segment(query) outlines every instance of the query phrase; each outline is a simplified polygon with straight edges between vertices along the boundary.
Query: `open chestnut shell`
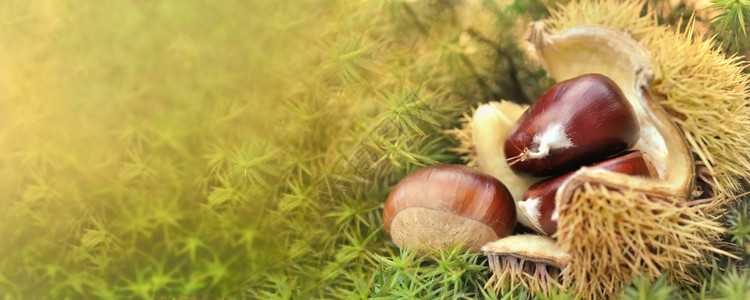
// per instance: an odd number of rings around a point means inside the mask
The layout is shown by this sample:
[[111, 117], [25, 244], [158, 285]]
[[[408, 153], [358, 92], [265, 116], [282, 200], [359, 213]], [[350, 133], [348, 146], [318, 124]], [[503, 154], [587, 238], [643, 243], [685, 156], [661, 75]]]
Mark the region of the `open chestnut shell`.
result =
[[[673, 117], [660, 105], [663, 95], [652, 94], [653, 66], [649, 51], [627, 34], [614, 28], [600, 25], [578, 25], [575, 21], [570, 27], [552, 31], [542, 21], [532, 24], [530, 40], [534, 52], [550, 76], [561, 81], [592, 73], [606, 75], [618, 85], [633, 108], [640, 130], [640, 136], [631, 149], [640, 151], [650, 156], [656, 174], [651, 177], [629, 175], [598, 168], [580, 168], [563, 181], [555, 193], [555, 209], [558, 213], [555, 252], [570, 254], [570, 262], [563, 267], [558, 278], [564, 287], [587, 299], [612, 298], [629, 278], [644, 273], [654, 279], [669, 271], [672, 282], [689, 282], [694, 279], [687, 270], [690, 265], [703, 263], [709, 252], [725, 253], [711, 245], [721, 231], [716, 222], [700, 210], [700, 201], [692, 201], [696, 181], [695, 164], [689, 145], [696, 145], [695, 137], [685, 134], [684, 128], [675, 123], [679, 116]], [[518, 273], [519, 267], [511, 264], [492, 270], [500, 278]], [[495, 255], [501, 258], [519, 256], [519, 249], [499, 253], [488, 247], [487, 256]], [[543, 256], [541, 250], [525, 254], [532, 257]], [[573, 4], [572, 8], [584, 10], [589, 4], [578, 7]], [[640, 8], [632, 10], [634, 15], [640, 13]]]
[[477, 253], [484, 244], [509, 235], [516, 225], [516, 212], [513, 200], [507, 188], [499, 181], [493, 177], [466, 166], [458, 165], [436, 165], [423, 168], [404, 177], [393, 189], [386, 201], [383, 216], [385, 230], [398, 247], [419, 247], [419, 253], [427, 253], [431, 250], [456, 246], [463, 242], [463, 247]]
[[[581, 185], [590, 182], [625, 190], [634, 189], [649, 197], [666, 197], [689, 198], [695, 186], [694, 161], [683, 134], [673, 122], [670, 115], [659, 105], [650, 92], [651, 81], [653, 76], [647, 51], [623, 33], [608, 27], [592, 25], [580, 27], [558, 34], [549, 33], [542, 23], [534, 23], [530, 41], [543, 65], [554, 79], [563, 81], [587, 74], [601, 74], [611, 79], [620, 89], [634, 111], [641, 135], [630, 150], [639, 150], [648, 155], [657, 173], [652, 178], [633, 176], [600, 169], [587, 168], [580, 170], [558, 189], [556, 201], [567, 202]], [[544, 178], [519, 175], [513, 171], [506, 158], [514, 155], [505, 152], [506, 137], [520, 125], [515, 125], [529, 107], [506, 101], [481, 104], [475, 112], [468, 127], [474, 148], [469, 152], [475, 155], [478, 170], [490, 174], [507, 184], [517, 203], [522, 200], [526, 189]], [[518, 222], [530, 228], [536, 227], [517, 206]], [[580, 49], [589, 49], [584, 54]]]

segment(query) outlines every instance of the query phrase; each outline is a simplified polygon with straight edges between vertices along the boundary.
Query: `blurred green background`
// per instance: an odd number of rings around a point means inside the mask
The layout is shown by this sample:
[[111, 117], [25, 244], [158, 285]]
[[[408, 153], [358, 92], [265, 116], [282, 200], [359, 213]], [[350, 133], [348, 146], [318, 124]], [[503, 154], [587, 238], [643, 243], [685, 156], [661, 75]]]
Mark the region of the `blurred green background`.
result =
[[521, 45], [527, 22], [546, 16], [548, 1], [421, 1], [267, 0], [159, 1], [8, 0], [0, 2], [0, 295], [6, 299], [120, 299], [171, 297], [204, 298], [325, 298], [485, 296], [482, 286], [490, 274], [480, 257], [447, 251], [442, 259], [430, 265], [408, 253], [398, 253], [381, 230], [380, 209], [392, 185], [405, 174], [425, 164], [461, 161], [450, 149], [459, 145], [443, 131], [455, 127], [460, 117], [479, 101], [507, 99], [528, 103], [550, 83], [536, 64], [525, 59]]
[[[346, 135], [351, 128], [337, 124], [349, 117], [343, 114], [319, 127], [314, 115], [329, 99], [316, 99], [306, 102], [296, 98], [309, 84], [303, 81], [325, 55], [326, 41], [321, 38], [340, 17], [329, 1], [296, 1], [288, 3], [269, 1], [29, 1], [2, 1], [0, 16], [0, 175], [0, 294], [13, 299], [80, 297], [125, 298], [148, 298], [160, 295], [240, 296], [269, 269], [285, 268], [288, 251], [282, 249], [293, 237], [278, 233], [294, 216], [271, 212], [282, 197], [306, 196], [283, 186], [294, 186], [299, 166], [324, 156], [327, 136]], [[357, 102], [340, 99], [336, 105], [346, 114]], [[289, 214], [304, 214], [302, 208], [290, 208]]]

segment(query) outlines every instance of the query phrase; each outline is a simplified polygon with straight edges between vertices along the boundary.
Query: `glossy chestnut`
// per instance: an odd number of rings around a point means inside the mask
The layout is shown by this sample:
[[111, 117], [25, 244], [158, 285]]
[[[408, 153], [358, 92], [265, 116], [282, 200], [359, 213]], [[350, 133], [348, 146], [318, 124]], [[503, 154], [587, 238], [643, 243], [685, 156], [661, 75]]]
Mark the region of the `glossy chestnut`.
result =
[[546, 176], [557, 175], [569, 172], [583, 165], [594, 163], [621, 152], [635, 145], [640, 135], [639, 123], [633, 108], [617, 84], [609, 78], [599, 74], [586, 74], [581, 76], [560, 82], [549, 89], [533, 103], [510, 130], [505, 137], [504, 152], [511, 169], [518, 173], [536, 176]]
[[493, 177], [466, 166], [458, 165], [436, 165], [423, 168], [406, 176], [395, 186], [386, 201], [383, 214], [384, 228], [395, 244], [400, 247], [419, 246], [422, 253], [427, 253], [433, 249], [446, 248], [463, 242], [465, 248], [477, 252], [482, 245], [510, 234], [516, 225], [516, 212], [514, 202], [507, 188], [499, 181]]
[[[555, 196], [558, 188], [576, 172], [572, 172], [567, 174], [540, 182], [531, 186], [518, 203], [520, 210], [529, 218], [535, 229], [548, 235], [554, 234], [557, 230], [557, 222], [552, 217], [555, 211]], [[647, 156], [640, 151], [632, 151], [620, 156], [598, 163], [593, 164], [587, 167], [604, 169], [610, 171], [636, 176], [651, 177], [656, 176], [656, 171]]]

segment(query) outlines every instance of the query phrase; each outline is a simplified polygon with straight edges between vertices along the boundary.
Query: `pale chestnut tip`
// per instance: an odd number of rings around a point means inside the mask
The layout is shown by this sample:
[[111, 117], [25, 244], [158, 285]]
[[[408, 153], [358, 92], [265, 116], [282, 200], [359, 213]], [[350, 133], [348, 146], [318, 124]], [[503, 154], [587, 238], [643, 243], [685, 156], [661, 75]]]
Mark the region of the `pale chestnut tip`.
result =
[[542, 199], [538, 198], [522, 198], [517, 204], [525, 218], [529, 220], [531, 229], [533, 229], [539, 232], [545, 233], [540, 220], [542, 219], [541, 212]]
[[551, 216], [551, 220], [553, 221], [557, 221], [559, 218], [559, 211], [556, 206]]
[[383, 214], [384, 228], [395, 244], [401, 248], [419, 246], [420, 253], [427, 253], [432, 250], [454, 246], [462, 244], [464, 248], [475, 252], [479, 251], [481, 246], [493, 240], [510, 235], [516, 224], [516, 212], [512, 197], [505, 185], [493, 177], [466, 166], [458, 165], [437, 165], [423, 168], [403, 178], [394, 188], [386, 201]]
[[550, 150], [556, 150], [563, 149], [574, 146], [567, 133], [564, 124], [552, 122], [543, 130], [533, 136], [531, 147], [527, 149], [528, 152], [526, 156], [529, 159], [541, 159], [545, 158], [550, 154]]
[[510, 168], [517, 173], [535, 176], [550, 176], [564, 174], [584, 165], [594, 163], [621, 152], [635, 145], [640, 136], [640, 127], [634, 110], [618, 85], [608, 77], [598, 74], [588, 74], [563, 81], [553, 86], [540, 96], [516, 122], [516, 126], [505, 136], [504, 152]]

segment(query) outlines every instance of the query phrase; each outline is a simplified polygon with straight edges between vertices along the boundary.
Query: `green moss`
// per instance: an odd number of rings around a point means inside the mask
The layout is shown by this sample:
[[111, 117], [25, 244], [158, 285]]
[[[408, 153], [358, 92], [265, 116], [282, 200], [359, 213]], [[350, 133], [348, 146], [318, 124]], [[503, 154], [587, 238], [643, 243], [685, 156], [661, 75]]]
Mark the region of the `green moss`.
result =
[[625, 288], [622, 295], [620, 295], [620, 299], [636, 299], [643, 300], [647, 299], [652, 300], [656, 300], [677, 299], [673, 292], [674, 292], [674, 287], [670, 286], [667, 279], [667, 276], [663, 276], [652, 283], [647, 277], [643, 276], [633, 280], [633, 284]]
[[750, 257], [750, 197], [744, 196], [731, 209], [731, 210], [727, 216], [728, 232], [729, 239], [736, 245], [738, 256], [743, 257], [745, 261]]

